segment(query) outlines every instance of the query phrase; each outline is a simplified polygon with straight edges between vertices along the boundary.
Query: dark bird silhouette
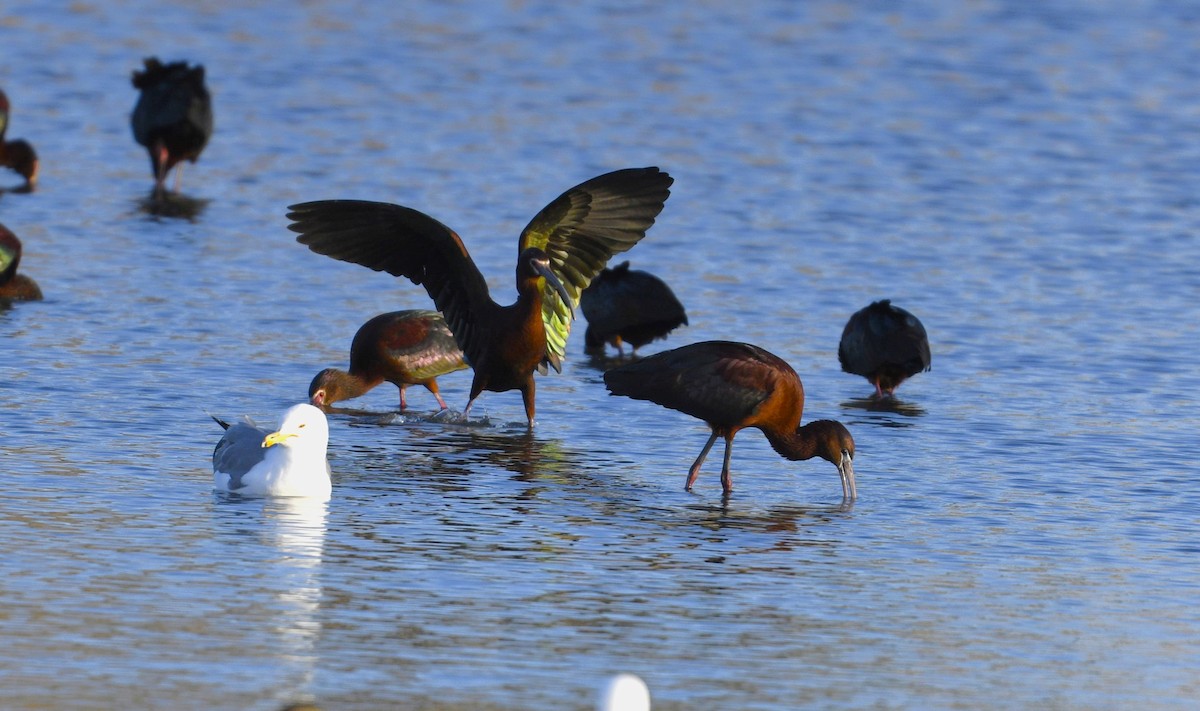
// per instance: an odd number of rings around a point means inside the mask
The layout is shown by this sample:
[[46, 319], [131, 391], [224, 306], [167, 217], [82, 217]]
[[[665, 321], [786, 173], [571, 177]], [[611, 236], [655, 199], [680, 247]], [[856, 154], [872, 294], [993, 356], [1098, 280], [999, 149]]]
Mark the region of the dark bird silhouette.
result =
[[26, 180], [25, 189], [30, 191], [35, 187], [38, 175], [39, 164], [37, 156], [31, 144], [24, 140], [4, 141], [5, 135], [7, 130], [10, 107], [8, 99], [4, 92], [0, 90], [0, 166], [7, 167], [22, 176]]
[[659, 278], [647, 272], [629, 269], [629, 262], [625, 261], [614, 268], [602, 270], [581, 294], [580, 307], [588, 322], [585, 334], [585, 352], [603, 355], [606, 344], [612, 344], [624, 356], [622, 343], [629, 343], [635, 354], [636, 349], [654, 340], [664, 338], [675, 328], [688, 323], [684, 308], [669, 287]]
[[874, 385], [876, 398], [892, 397], [896, 387], [909, 377], [931, 368], [931, 353], [926, 332], [920, 321], [908, 311], [891, 305], [890, 300], [885, 299], [873, 303], [852, 315], [844, 328], [837, 354], [843, 371], [863, 376]]
[[5, 225], [0, 224], [0, 299], [16, 301], [21, 300], [41, 300], [43, 296], [40, 289], [34, 280], [23, 274], [17, 274], [22, 252], [22, 245], [19, 239]]
[[856, 491], [853, 464], [855, 448], [851, 434], [839, 421], [819, 420], [800, 426], [805, 394], [800, 378], [784, 360], [756, 346], [738, 342], [711, 341], [687, 345], [623, 365], [606, 372], [603, 379], [611, 394], [650, 401], [704, 420], [713, 432], [689, 471], [684, 490], [690, 490], [706, 457], [718, 436], [726, 438], [722, 483], [725, 494], [732, 492], [730, 465], [733, 437], [744, 427], [760, 428], [774, 450], [789, 460], [804, 460], [818, 456], [834, 464], [840, 473], [844, 498], [855, 499]]
[[437, 220], [411, 208], [391, 204], [344, 200], [312, 202], [290, 206], [290, 229], [300, 234], [297, 240], [315, 252], [406, 278], [423, 285], [444, 317], [474, 374], [465, 417], [481, 391], [521, 390], [530, 428], [535, 416], [534, 369], [546, 372], [546, 364], [561, 372], [575, 299], [614, 254], [628, 250], [641, 240], [662, 209], [673, 181], [665, 172], [652, 168], [622, 170], [598, 176], [566, 191], [537, 214], [521, 233], [516, 271], [517, 302], [505, 307], [492, 301], [486, 282], [458, 235]]
[[406, 387], [411, 384], [423, 385], [434, 395], [443, 410], [447, 407], [439, 392], [436, 377], [467, 368], [462, 353], [440, 313], [427, 310], [405, 310], [378, 315], [361, 326], [351, 341], [349, 372], [329, 367], [318, 373], [309, 385], [310, 404], [327, 410], [335, 402], [361, 396], [384, 381], [391, 382], [399, 388], [401, 412], [406, 409]]
[[[183, 161], [195, 162], [206, 145], [213, 131], [213, 118], [210, 95], [205, 85], [205, 69], [200, 64], [190, 68], [186, 62], [174, 62], [163, 65], [156, 57], [144, 59], [144, 70], [133, 72], [132, 85], [141, 91], [130, 120], [135, 140], [148, 149], [155, 181], [155, 193], [162, 193], [169, 171]], [[179, 191], [181, 167], [176, 173], [175, 193]]]

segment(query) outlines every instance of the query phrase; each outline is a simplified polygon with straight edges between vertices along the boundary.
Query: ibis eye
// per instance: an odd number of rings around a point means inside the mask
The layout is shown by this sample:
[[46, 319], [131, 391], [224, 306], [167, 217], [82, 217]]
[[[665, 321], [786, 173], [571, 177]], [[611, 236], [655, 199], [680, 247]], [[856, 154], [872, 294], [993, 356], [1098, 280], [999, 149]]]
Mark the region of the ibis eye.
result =
[[307, 426], [305, 425], [307, 424], [302, 423], [298, 425], [298, 428], [301, 429]]

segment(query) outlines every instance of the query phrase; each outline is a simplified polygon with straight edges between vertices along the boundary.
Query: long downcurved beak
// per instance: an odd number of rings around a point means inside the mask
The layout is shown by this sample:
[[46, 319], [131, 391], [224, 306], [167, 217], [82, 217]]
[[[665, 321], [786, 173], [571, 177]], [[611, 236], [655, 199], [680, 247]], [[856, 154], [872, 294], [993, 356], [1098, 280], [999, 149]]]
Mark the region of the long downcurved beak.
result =
[[550, 267], [549, 261], [538, 259], [532, 262], [535, 269], [554, 289], [568, 308], [570, 312], [572, 320], [575, 318], [574, 309], [574, 304], [569, 294], [560, 280]]
[[841, 478], [844, 499], [852, 500], [856, 499], [856, 484], [852, 459], [848, 451], [843, 451], [837, 468], [838, 468]]
[[278, 431], [269, 434], [264, 438], [261, 447], [266, 448], [283, 443], [287, 440], [299, 436], [295, 433]]

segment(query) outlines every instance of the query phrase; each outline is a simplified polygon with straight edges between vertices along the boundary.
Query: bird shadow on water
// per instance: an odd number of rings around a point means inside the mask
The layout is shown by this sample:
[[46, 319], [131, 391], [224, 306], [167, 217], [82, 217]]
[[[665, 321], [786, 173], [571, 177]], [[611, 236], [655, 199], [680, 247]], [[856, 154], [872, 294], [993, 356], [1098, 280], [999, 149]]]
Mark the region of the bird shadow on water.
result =
[[539, 493], [551, 486], [574, 486], [579, 484], [578, 474], [582, 466], [578, 454], [563, 446], [559, 440], [538, 438], [533, 431], [525, 430], [518, 433], [509, 433], [493, 430], [476, 430], [467, 433], [469, 444], [479, 462], [512, 473], [511, 480], [530, 485], [517, 496], [522, 499], [536, 498]]
[[602, 374], [613, 368], [642, 359], [640, 355], [636, 354], [631, 351], [622, 355], [606, 352], [597, 352], [585, 353], [583, 359], [577, 362], [583, 366]]
[[416, 455], [424, 462], [422, 473], [415, 475], [445, 492], [472, 488], [471, 480], [487, 469], [499, 469], [512, 473], [511, 480], [530, 485], [515, 496], [520, 499], [533, 498], [546, 489], [559, 484], [577, 483], [580, 470], [584, 467], [580, 456], [554, 439], [542, 439], [523, 422], [498, 423], [484, 416], [473, 415], [465, 421], [461, 412], [452, 410], [433, 411], [375, 412], [338, 409], [336, 414], [351, 414], [350, 427], [398, 427], [409, 430], [413, 436], [392, 456], [374, 459], [367, 468], [389, 471], [389, 477], [395, 474], [397, 461], [403, 461], [408, 468]]
[[766, 536], [764, 547], [773, 550], [789, 550], [801, 547], [835, 547], [837, 536], [812, 535], [817, 529], [852, 517], [854, 501], [825, 505], [777, 505], [762, 509], [744, 510], [730, 507], [728, 498], [718, 505], [708, 503], [685, 506], [685, 515], [666, 518], [667, 526], [673, 528], [688, 528], [711, 544], [710, 537], [716, 534], [741, 539], [745, 533]]
[[136, 204], [139, 211], [153, 218], [184, 219], [193, 222], [198, 220], [212, 199], [190, 197], [184, 194], [152, 190], [149, 194], [137, 200]]
[[34, 192], [35, 188], [27, 184], [13, 187], [8, 187], [0, 186], [0, 197], [7, 193], [14, 194], [30, 194]]
[[[874, 413], [896, 414], [911, 418], [922, 417], [927, 413], [923, 408], [917, 405], [899, 400], [894, 397], [878, 398], [870, 397], [854, 398], [840, 403], [841, 408], [851, 410], [861, 410]], [[902, 428], [913, 426], [915, 423], [889, 418], [870, 418], [881, 426]]]

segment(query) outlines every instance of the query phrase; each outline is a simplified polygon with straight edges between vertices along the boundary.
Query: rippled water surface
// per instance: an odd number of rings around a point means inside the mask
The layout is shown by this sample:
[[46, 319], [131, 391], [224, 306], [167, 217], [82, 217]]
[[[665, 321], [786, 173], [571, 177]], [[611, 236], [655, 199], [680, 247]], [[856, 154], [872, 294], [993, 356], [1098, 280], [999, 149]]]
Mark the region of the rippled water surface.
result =
[[[1191, 708], [1200, 694], [1195, 393], [1199, 392], [1200, 10], [1147, 2], [685, 3], [564, 3], [14, 2], [0, 9], [0, 82], [13, 104], [8, 137], [32, 140], [42, 158], [42, 184], [34, 194], [0, 194], [0, 220], [25, 240], [23, 271], [39, 281], [47, 300], [0, 310], [0, 707], [275, 709], [308, 698], [329, 709], [584, 709], [610, 673], [635, 671], [650, 683], [656, 709], [900, 708]], [[808, 418], [836, 417], [855, 433], [860, 500], [844, 507], [833, 466], [782, 461], [754, 430], [736, 440], [733, 498], [721, 501], [717, 454], [690, 495], [682, 482], [707, 433], [701, 422], [647, 403], [609, 397], [577, 329], [564, 373], [538, 379], [538, 426], [528, 435], [518, 394], [484, 394], [468, 426], [431, 421], [432, 398], [414, 390], [415, 414], [397, 417], [395, 388], [381, 387], [330, 420], [334, 497], [328, 505], [219, 499], [211, 493], [210, 453], [221, 432], [205, 413], [273, 422], [323, 366], [344, 365], [353, 331], [377, 312], [430, 305], [421, 287], [310, 253], [285, 229], [287, 204], [336, 196], [389, 200], [428, 211], [461, 233], [499, 300], [511, 301], [516, 234], [539, 208], [569, 186], [610, 169], [658, 164], [677, 179], [661, 219], [628, 258], [667, 280], [687, 307], [691, 325], [645, 352], [712, 338], [753, 341], [790, 361], [806, 381]], [[217, 131], [198, 165], [186, 167], [177, 215], [146, 211], [151, 171], [128, 126], [131, 71], [149, 54], [204, 62], [214, 97]], [[840, 372], [835, 348], [850, 313], [885, 296], [917, 314], [930, 332], [935, 365], [900, 388], [901, 407], [870, 409], [866, 380]], [[462, 409], [471, 377], [467, 371], [442, 378], [446, 400]]]

